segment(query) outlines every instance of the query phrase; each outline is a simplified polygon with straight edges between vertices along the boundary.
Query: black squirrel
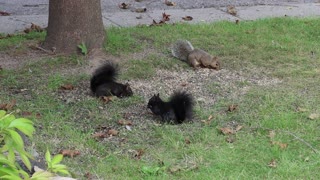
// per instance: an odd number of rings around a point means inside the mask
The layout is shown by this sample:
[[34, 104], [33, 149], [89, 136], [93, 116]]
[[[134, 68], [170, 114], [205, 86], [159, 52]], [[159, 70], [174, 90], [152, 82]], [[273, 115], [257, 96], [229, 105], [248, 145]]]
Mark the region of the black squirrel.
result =
[[118, 74], [118, 66], [110, 62], [103, 64], [102, 66], [95, 70], [90, 82], [90, 86], [91, 90], [95, 96], [99, 97], [104, 96], [112, 96], [110, 95], [116, 96], [122, 98], [122, 97], [131, 96], [133, 95], [132, 89], [131, 89], [129, 84], [128, 83], [124, 84], [118, 83], [116, 81], [116, 77]]
[[175, 92], [170, 98], [169, 102], [164, 102], [159, 96], [159, 92], [158, 94], [153, 96], [149, 101], [147, 107], [148, 108], [156, 115], [160, 115], [163, 123], [164, 122], [176, 124], [179, 124], [183, 122], [187, 119], [191, 119], [192, 118], [193, 110], [193, 98], [191, 94], [187, 94], [186, 92]]
[[200, 49], [195, 49], [189, 41], [185, 40], [177, 40], [173, 45], [171, 48], [172, 55], [177, 58], [183, 61], [188, 63], [190, 65], [195, 68], [202, 67], [218, 70], [220, 69], [220, 62], [217, 57], [212, 56], [208, 53]]

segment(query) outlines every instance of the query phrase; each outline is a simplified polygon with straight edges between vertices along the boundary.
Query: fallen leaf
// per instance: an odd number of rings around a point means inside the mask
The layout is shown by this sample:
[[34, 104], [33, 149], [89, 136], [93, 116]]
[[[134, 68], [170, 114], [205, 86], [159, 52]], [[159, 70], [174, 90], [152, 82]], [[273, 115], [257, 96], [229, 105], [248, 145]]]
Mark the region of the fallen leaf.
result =
[[181, 167], [179, 166], [174, 166], [169, 168], [170, 173], [175, 173], [181, 170]]
[[308, 118], [312, 120], [319, 119], [320, 118], [320, 114], [313, 113], [309, 115]]
[[298, 112], [307, 112], [309, 110], [304, 108], [299, 107], [295, 110]]
[[132, 131], [131, 126], [127, 125], [125, 126], [127, 130], [131, 131], [131, 129]]
[[2, 11], [0, 11], [0, 16], [9, 16], [10, 14], [10, 13]]
[[182, 84], [180, 85], [184, 87], [188, 85], [188, 83], [182, 83]]
[[88, 180], [92, 180], [93, 178], [92, 174], [90, 172], [86, 172], [84, 175], [84, 177]]
[[226, 140], [228, 143], [232, 143], [235, 142], [235, 137], [231, 136], [228, 136], [226, 139]]
[[237, 24], [241, 23], [239, 22], [241, 21], [237, 19], [235, 22]]
[[229, 105], [228, 110], [228, 112], [232, 112], [238, 109], [238, 105], [232, 104], [233, 105]]
[[154, 19], [152, 23], [150, 26], [159, 26], [165, 24], [166, 24], [165, 21], [160, 20], [159, 22], [156, 22]]
[[62, 90], [73, 90], [74, 88], [75, 87], [71, 84], [67, 84], [63, 85], [59, 88]]
[[76, 150], [61, 150], [59, 153], [63, 155], [65, 158], [67, 156], [72, 158], [78, 155], [80, 155], [80, 151]]
[[169, 21], [170, 19], [170, 17], [171, 15], [164, 13], [162, 13], [162, 20], [165, 21]]
[[13, 100], [9, 103], [0, 104], [0, 110], [4, 110], [7, 111], [12, 110], [12, 109], [16, 104], [16, 100]]
[[130, 125], [131, 126], [132, 125], [132, 121], [128, 120], [119, 120], [118, 123], [120, 125]]
[[186, 21], [190, 21], [193, 20], [193, 17], [189, 16], [186, 16], [181, 18]]
[[43, 116], [39, 113], [36, 113], [36, 118], [41, 118]]
[[119, 3], [119, 8], [124, 9], [128, 9], [130, 6], [130, 4], [125, 3], [121, 3], [120, 5]]
[[186, 138], [185, 141], [186, 144], [190, 144], [191, 142], [189, 138]]
[[214, 115], [210, 115], [208, 118], [208, 121], [212, 120], [213, 116]]
[[176, 3], [174, 2], [170, 2], [172, 1], [165, 0], [165, 4], [168, 6], [176, 6]]
[[147, 8], [143, 7], [144, 8], [137, 8], [136, 7], [135, 12], [139, 13], [143, 13], [146, 12]]
[[237, 132], [243, 128], [243, 126], [239, 125], [238, 124], [235, 130]]
[[270, 130], [268, 136], [269, 138], [273, 139], [274, 138], [276, 134], [274, 130]]
[[110, 136], [105, 132], [97, 132], [92, 135], [94, 138], [105, 138]]
[[21, 115], [25, 117], [26, 116], [31, 116], [32, 114], [32, 112], [24, 111], [20, 113], [22, 114]]
[[278, 145], [281, 149], [285, 149], [289, 146], [288, 145], [287, 143], [283, 143], [276, 141], [271, 141], [270, 143], [273, 145]]
[[225, 135], [234, 134], [234, 131], [232, 129], [225, 127], [227, 128], [222, 128], [218, 129], [222, 132], [221, 133]]
[[272, 159], [268, 164], [269, 167], [276, 168], [277, 166], [276, 160], [274, 159]]
[[236, 6], [227, 6], [227, 13], [232, 14], [230, 15], [236, 16], [237, 15], [237, 11], [235, 7]]
[[114, 129], [109, 129], [111, 130], [108, 130], [107, 134], [111, 136], [115, 136], [118, 135], [118, 131]]
[[135, 159], [141, 159], [141, 156], [145, 153], [143, 149], [140, 149], [136, 150], [133, 156]]

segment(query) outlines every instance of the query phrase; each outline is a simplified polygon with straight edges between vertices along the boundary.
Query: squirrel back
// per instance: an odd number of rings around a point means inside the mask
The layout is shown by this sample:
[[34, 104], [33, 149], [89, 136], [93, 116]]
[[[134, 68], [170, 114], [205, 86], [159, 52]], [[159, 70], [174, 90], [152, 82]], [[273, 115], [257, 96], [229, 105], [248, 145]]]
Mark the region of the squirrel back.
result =
[[179, 124], [183, 122], [187, 119], [191, 119], [192, 117], [193, 105], [193, 99], [191, 95], [192, 94], [188, 94], [185, 92], [176, 92], [171, 96], [169, 101], [168, 102], [164, 102], [159, 96], [159, 94], [155, 95], [149, 100], [148, 104], [148, 108], [156, 115], [160, 115], [162, 119], [163, 122], [173, 123], [175, 124]]
[[95, 70], [95, 71], [90, 81], [90, 88], [94, 95], [98, 97], [105, 96], [109, 96], [113, 95], [119, 97], [130, 96], [133, 94], [129, 84], [128, 83], [124, 84], [118, 83], [116, 81], [116, 77], [118, 74], [118, 66], [110, 62], [107, 63], [103, 64], [102, 66]]
[[173, 45], [171, 49], [172, 55], [177, 58], [183, 61], [188, 61], [188, 57], [190, 53], [194, 50], [194, 48], [190, 42], [186, 40], [177, 40]]
[[177, 40], [171, 49], [172, 53], [173, 56], [181, 60], [186, 62], [190, 65], [195, 68], [202, 67], [218, 70], [220, 69], [220, 62], [218, 58], [211, 55], [205, 51], [200, 49], [194, 49], [194, 48], [190, 42], [186, 40]]

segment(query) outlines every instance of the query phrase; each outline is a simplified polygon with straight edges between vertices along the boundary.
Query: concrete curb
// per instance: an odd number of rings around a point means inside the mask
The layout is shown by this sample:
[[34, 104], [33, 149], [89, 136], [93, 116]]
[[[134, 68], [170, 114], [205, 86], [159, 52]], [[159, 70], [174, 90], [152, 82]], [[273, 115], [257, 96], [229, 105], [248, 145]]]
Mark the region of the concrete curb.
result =
[[[126, 27], [140, 25], [151, 25], [153, 20], [158, 22], [161, 20], [163, 11], [164, 13], [171, 15], [169, 23], [185, 22], [192, 23], [206, 22], [205, 23], [220, 21], [223, 20], [234, 21], [238, 19], [241, 20], [254, 20], [262, 18], [275, 17], [282, 17], [286, 16], [293, 17], [320, 17], [320, 3], [305, 3], [301, 4], [288, 4], [280, 5], [252, 6], [244, 6], [236, 7], [237, 11], [237, 15], [235, 16], [231, 15], [226, 12], [226, 8], [218, 8], [184, 9], [156, 10], [148, 11], [144, 13], [138, 13], [130, 11], [131, 10], [112, 13], [102, 13], [103, 18], [103, 22], [106, 27], [114, 26], [121, 27]], [[33, 23], [43, 27], [47, 27], [48, 15], [21, 15], [19, 16], [0, 16], [0, 33], [9, 34], [22, 31]], [[181, 18], [186, 16], [193, 16], [193, 21], [185, 21]]]

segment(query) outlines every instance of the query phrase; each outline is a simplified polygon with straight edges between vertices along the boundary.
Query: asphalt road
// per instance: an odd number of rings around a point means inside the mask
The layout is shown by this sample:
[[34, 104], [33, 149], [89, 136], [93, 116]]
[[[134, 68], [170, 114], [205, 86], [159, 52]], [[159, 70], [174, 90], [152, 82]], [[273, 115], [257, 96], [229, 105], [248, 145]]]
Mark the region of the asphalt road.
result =
[[[129, 3], [133, 8], [144, 7], [150, 10], [156, 10], [179, 9], [209, 8], [216, 7], [216, 8], [223, 7], [230, 5], [239, 6], [244, 6], [267, 5], [286, 5], [292, 3], [319, 3], [320, 0], [168, 0], [176, 3], [175, 7], [165, 5], [163, 0], [139, 0], [142, 2], [136, 2], [136, 0], [101, 0], [102, 13], [111, 13], [115, 12], [124, 11], [122, 9], [118, 8], [118, 4], [125, 3]], [[0, 0], [0, 11], [4, 11], [9, 13], [12, 15], [48, 15], [48, 6], [49, 0]]]

